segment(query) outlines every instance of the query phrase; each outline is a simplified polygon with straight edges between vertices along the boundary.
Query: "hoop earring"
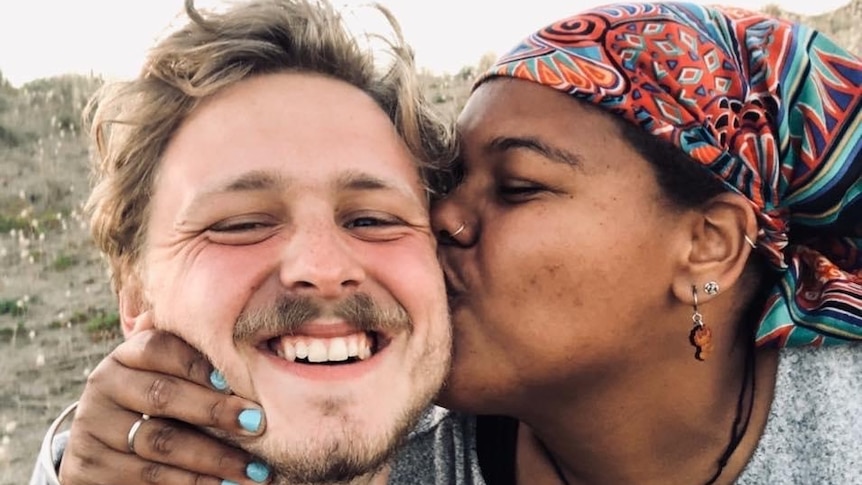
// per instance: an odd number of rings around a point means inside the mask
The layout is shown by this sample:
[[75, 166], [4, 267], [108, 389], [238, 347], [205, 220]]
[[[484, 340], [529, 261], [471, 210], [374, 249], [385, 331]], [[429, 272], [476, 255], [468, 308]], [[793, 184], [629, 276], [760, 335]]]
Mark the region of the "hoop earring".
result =
[[712, 334], [711, 330], [703, 321], [703, 317], [698, 308], [697, 286], [692, 284], [693, 306], [693, 312], [692, 317], [693, 325], [689, 337], [690, 343], [696, 348], [695, 357], [697, 360], [704, 361], [709, 357], [713, 350]]

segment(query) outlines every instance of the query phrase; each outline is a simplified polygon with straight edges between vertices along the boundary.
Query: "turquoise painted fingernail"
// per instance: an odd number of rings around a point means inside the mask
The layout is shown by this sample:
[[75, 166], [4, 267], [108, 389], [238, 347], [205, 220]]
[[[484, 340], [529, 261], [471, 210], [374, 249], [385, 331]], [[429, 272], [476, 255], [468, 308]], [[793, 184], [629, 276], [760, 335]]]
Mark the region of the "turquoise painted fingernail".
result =
[[221, 485], [239, 485], [238, 483], [230, 480], [223, 480], [221, 483]]
[[210, 373], [209, 379], [214, 388], [221, 391], [228, 389], [228, 384], [224, 376], [221, 372], [215, 369]]
[[247, 477], [254, 481], [258, 483], [262, 483], [268, 479], [270, 472], [269, 468], [262, 463], [258, 462], [252, 462], [247, 465], [246, 472]]
[[239, 414], [238, 419], [242, 428], [251, 433], [256, 433], [260, 429], [262, 417], [261, 411], [257, 409], [245, 409]]

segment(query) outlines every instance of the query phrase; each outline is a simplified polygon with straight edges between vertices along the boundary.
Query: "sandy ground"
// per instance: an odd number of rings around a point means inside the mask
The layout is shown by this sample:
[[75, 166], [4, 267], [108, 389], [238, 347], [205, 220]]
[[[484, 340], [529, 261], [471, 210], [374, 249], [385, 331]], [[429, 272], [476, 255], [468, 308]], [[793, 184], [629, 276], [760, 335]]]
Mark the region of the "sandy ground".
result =
[[[20, 208], [26, 218], [40, 220], [39, 231], [16, 231], [0, 234], [0, 302], [21, 302], [23, 314], [0, 314], [0, 456], [0, 485], [26, 484], [44, 431], [54, 417], [79, 394], [89, 372], [116, 343], [117, 339], [97, 340], [86, 330], [86, 319], [100, 312], [114, 312], [114, 302], [100, 257], [91, 245], [81, 220], [79, 206], [87, 190], [85, 144], [81, 138], [55, 135], [32, 147], [12, 150], [0, 148], [0, 206], [4, 215]], [[49, 208], [62, 212], [59, 216], [40, 214]]]

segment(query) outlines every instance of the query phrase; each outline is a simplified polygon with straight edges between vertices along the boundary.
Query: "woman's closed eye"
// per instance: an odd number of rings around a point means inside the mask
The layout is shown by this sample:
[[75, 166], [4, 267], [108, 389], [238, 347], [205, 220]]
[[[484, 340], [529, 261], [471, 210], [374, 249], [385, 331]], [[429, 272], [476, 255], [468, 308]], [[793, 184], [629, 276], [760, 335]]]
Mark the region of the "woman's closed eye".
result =
[[529, 201], [547, 190], [547, 188], [539, 184], [523, 181], [506, 182], [499, 185], [497, 189], [498, 195], [504, 202], [511, 203], [517, 203]]

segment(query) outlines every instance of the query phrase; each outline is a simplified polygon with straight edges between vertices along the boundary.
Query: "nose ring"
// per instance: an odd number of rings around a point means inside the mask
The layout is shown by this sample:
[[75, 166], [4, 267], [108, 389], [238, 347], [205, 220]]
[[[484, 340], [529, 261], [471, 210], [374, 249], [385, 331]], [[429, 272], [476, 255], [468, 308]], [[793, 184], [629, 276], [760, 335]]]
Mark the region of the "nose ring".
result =
[[460, 226], [453, 232], [449, 236], [453, 238], [455, 237], [465, 230], [467, 224], [462, 222]]

